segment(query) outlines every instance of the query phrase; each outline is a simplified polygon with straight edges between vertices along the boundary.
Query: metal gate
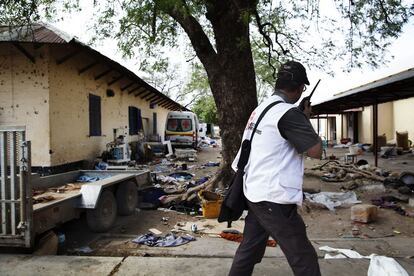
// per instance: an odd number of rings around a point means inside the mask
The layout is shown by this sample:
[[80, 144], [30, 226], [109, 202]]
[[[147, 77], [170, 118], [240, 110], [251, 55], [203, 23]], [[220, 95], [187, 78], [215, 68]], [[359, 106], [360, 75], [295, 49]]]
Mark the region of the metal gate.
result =
[[0, 126], [0, 246], [27, 247], [31, 247], [33, 242], [31, 233], [32, 225], [32, 194], [30, 182], [31, 166], [31, 162], [30, 141], [26, 141], [26, 131], [25, 127], [8, 127]]

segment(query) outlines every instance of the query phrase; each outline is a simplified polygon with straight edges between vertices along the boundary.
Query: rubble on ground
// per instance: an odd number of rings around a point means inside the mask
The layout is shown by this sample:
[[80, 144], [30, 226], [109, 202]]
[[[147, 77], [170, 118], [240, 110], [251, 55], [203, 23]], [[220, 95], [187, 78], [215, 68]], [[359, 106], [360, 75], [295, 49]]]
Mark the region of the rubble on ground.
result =
[[341, 188], [344, 190], [354, 190], [359, 188], [363, 190], [377, 189], [385, 192], [385, 188], [390, 188], [397, 189], [400, 193], [409, 195], [414, 193], [414, 173], [408, 172], [404, 172], [400, 174], [392, 172], [367, 164], [365, 160], [361, 160], [356, 164], [341, 163], [341, 162], [332, 160], [312, 168], [305, 170], [305, 176], [312, 176], [320, 178], [323, 182], [341, 182]]

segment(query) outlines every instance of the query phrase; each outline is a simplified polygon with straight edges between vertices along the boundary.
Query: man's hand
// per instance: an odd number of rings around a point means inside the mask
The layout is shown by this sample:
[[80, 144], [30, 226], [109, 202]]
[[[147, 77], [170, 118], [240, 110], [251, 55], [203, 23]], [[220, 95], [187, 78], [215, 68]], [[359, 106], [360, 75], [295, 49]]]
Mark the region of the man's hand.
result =
[[311, 103], [310, 103], [309, 99], [304, 98], [303, 101], [303, 108], [302, 110], [308, 119], [310, 119], [312, 111]]

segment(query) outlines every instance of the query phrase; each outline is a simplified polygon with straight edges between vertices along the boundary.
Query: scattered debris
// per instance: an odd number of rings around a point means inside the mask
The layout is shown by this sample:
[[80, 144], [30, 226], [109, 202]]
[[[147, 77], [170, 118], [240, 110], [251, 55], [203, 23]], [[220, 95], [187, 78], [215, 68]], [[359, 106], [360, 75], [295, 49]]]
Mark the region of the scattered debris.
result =
[[397, 201], [395, 197], [384, 196], [386, 197], [382, 197], [374, 199], [371, 200], [372, 204], [377, 206], [381, 208], [387, 209], [391, 209], [403, 216], [408, 216], [413, 217], [413, 212], [408, 211], [396, 203], [398, 200]]
[[84, 246], [82, 247], [73, 249], [73, 252], [76, 253], [85, 254], [89, 254], [93, 252], [94, 252], [94, 250], [88, 246]]
[[[224, 239], [237, 242], [240, 243], [243, 239], [243, 234], [239, 233], [229, 232], [224, 231], [219, 234], [223, 239]], [[269, 239], [267, 242], [267, 246], [270, 247], [275, 247], [277, 246], [277, 242], [275, 240]]]
[[378, 216], [378, 210], [377, 206], [368, 204], [359, 204], [351, 207], [351, 220], [357, 222], [367, 223], [372, 222], [376, 220]]
[[[325, 259], [339, 259], [350, 258], [361, 259], [363, 258], [371, 260], [368, 270], [368, 276], [386, 275], [401, 276], [407, 276], [409, 275], [405, 270], [395, 259], [383, 256], [379, 256], [374, 254], [368, 256], [364, 256], [353, 250], [348, 249], [344, 249], [332, 248], [328, 246], [324, 246], [319, 248], [319, 250], [329, 252], [325, 254]], [[337, 255], [332, 255], [328, 253], [337, 253]]]
[[147, 233], [149, 234], [141, 235], [131, 241], [135, 243], [146, 245], [152, 247], [173, 247], [183, 245], [196, 240], [194, 237], [188, 234], [181, 236], [175, 236], [177, 235], [171, 233], [164, 236], [157, 236], [151, 233]]
[[169, 176], [175, 179], [175, 180], [182, 181], [191, 180], [194, 176], [193, 174], [185, 172], [175, 172], [169, 175]]
[[[202, 219], [197, 221], [188, 221], [178, 222], [174, 227], [172, 231], [177, 232], [185, 232], [190, 233], [192, 232], [191, 228], [194, 223], [197, 227], [197, 233], [202, 234], [207, 234], [218, 235], [225, 230], [230, 230], [227, 228], [227, 224], [223, 223], [218, 223], [217, 219]], [[243, 232], [244, 226], [244, 222], [239, 220], [232, 223], [232, 229], [236, 230], [239, 232]]]
[[306, 200], [307, 200], [314, 204], [318, 204], [324, 206], [330, 210], [330, 211], [334, 211], [336, 206], [337, 207], [341, 206], [343, 207], [348, 206], [362, 202], [358, 200], [356, 195], [355, 192], [350, 191], [348, 192], [343, 193], [327, 192], [322, 192], [314, 194], [305, 193]]
[[205, 164], [203, 165], [206, 167], [216, 167], [220, 166], [220, 162], [214, 162], [210, 161]]
[[161, 235], [162, 233], [162, 232], [155, 228], [152, 228], [148, 230], [150, 232], [156, 235]]
[[175, 149], [175, 154], [177, 159], [189, 159], [187, 160], [191, 161], [190, 158], [194, 160], [197, 158], [197, 151], [193, 149], [177, 149], [179, 148]]
[[366, 179], [383, 183], [385, 179], [384, 175], [388, 175], [388, 172], [384, 172], [381, 174], [377, 170], [378, 168], [367, 165], [357, 166], [354, 164], [343, 164], [338, 161], [329, 161], [321, 165], [305, 171], [305, 176], [313, 176], [321, 178], [324, 182], [346, 182], [351, 181], [357, 179]]
[[54, 200], [57, 199], [57, 198], [51, 195], [46, 195], [44, 196], [37, 196], [33, 198], [33, 204], [46, 203]]

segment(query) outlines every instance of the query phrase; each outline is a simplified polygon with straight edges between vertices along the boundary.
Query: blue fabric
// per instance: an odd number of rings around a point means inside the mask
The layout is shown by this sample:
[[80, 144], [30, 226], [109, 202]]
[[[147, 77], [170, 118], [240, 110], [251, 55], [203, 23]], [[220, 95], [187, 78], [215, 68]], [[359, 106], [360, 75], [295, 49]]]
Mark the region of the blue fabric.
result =
[[189, 242], [197, 240], [192, 236], [187, 234], [186, 236], [176, 236], [173, 234], [167, 234], [167, 235], [163, 237], [161, 236], [157, 236], [151, 233], [150, 233], [143, 235], [139, 236], [133, 240], [131, 241], [138, 244], [141, 244], [153, 247], [174, 247], [189, 243]]
[[81, 183], [90, 182], [95, 182], [101, 179], [98, 177], [93, 177], [85, 175], [80, 176], [77, 180], [77, 182], [83, 182]]
[[95, 166], [95, 170], [107, 170], [108, 164], [105, 162], [102, 161], [100, 162]]

